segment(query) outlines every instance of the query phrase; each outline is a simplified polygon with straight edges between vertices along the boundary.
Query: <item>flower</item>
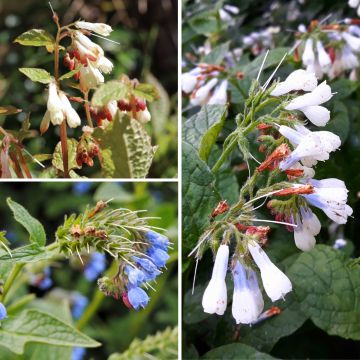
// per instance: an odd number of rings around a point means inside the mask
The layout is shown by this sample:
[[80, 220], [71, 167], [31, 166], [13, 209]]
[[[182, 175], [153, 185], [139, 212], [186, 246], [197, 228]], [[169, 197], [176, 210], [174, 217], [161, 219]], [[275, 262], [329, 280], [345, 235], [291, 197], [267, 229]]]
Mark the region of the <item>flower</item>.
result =
[[356, 52], [360, 52], [360, 38], [351, 34], [347, 32], [343, 32], [342, 35], [343, 38], [352, 50]]
[[314, 192], [311, 194], [302, 195], [310, 205], [320, 208], [330, 219], [339, 224], [346, 224], [348, 216], [352, 215], [353, 209], [346, 204], [348, 191], [344, 182], [335, 178], [318, 180], [312, 179], [309, 181], [314, 188]]
[[316, 215], [312, 212], [310, 208], [306, 207], [300, 207], [300, 213], [296, 217], [294, 223], [298, 226], [294, 228], [294, 237], [295, 243], [298, 248], [303, 251], [308, 251], [314, 248], [316, 241], [315, 236], [319, 233], [321, 229], [321, 225], [319, 220]]
[[143, 110], [145, 111], [141, 111], [137, 112], [136, 117], [139, 122], [143, 124], [144, 124], [150, 121], [151, 119], [151, 115], [148, 109]]
[[100, 56], [96, 62], [96, 67], [103, 73], [107, 74], [109, 73], [113, 70], [113, 66], [114, 66], [112, 62], [104, 56]]
[[46, 290], [50, 288], [52, 286], [53, 282], [50, 276], [51, 276], [51, 271], [50, 267], [46, 267], [41, 274], [34, 274], [30, 276], [30, 284], [37, 287], [42, 290]]
[[141, 308], [145, 308], [150, 300], [147, 294], [142, 288], [138, 287], [131, 287], [128, 292], [127, 295], [128, 300], [132, 307], [136, 310], [138, 310], [141, 306]]
[[294, 71], [286, 78], [284, 82], [280, 82], [271, 93], [272, 96], [280, 96], [285, 94], [291, 91], [300, 90], [307, 91], [311, 91], [315, 89], [317, 85], [317, 81], [316, 77], [314, 73], [309, 73], [304, 70], [300, 69]]
[[213, 94], [208, 102], [208, 104], [213, 105], [225, 105], [227, 102], [227, 95], [228, 81], [226, 80], [224, 80], [216, 87]]
[[220, 19], [224, 22], [229, 22], [232, 20], [232, 16], [235, 15], [239, 14], [240, 9], [238, 7], [231, 5], [224, 5], [224, 7], [222, 8], [220, 8], [219, 13]]
[[340, 138], [336, 135], [327, 131], [318, 131], [312, 132], [303, 126], [296, 125], [295, 130], [285, 126], [280, 126], [279, 132], [289, 140], [295, 147], [294, 151], [280, 163], [279, 168], [283, 170], [288, 169], [300, 160], [304, 166], [310, 167], [314, 165], [319, 161], [324, 161], [329, 159], [329, 153], [336, 150], [341, 144]]
[[147, 253], [151, 258], [154, 264], [159, 268], [164, 267], [166, 263], [166, 262], [169, 258], [169, 256], [166, 251], [163, 250], [159, 248], [154, 247], [150, 247]]
[[150, 244], [163, 250], [167, 250], [168, 246], [169, 248], [170, 243], [169, 239], [166, 237], [165, 236], [153, 231], [147, 231], [149, 232], [145, 233], [145, 237]]
[[195, 106], [199, 105], [203, 105], [207, 100], [213, 87], [217, 84], [218, 80], [219, 79], [213, 78], [204, 85], [194, 92], [190, 100], [191, 104]]
[[4, 320], [7, 316], [7, 312], [5, 307], [1, 302], [0, 305], [0, 320]]
[[51, 82], [49, 85], [49, 94], [47, 104], [47, 111], [48, 109], [50, 115], [50, 119], [54, 126], [55, 125], [59, 125], [63, 122], [64, 118], [64, 114], [62, 110], [63, 106], [63, 104], [58, 94], [57, 86], [55, 82]]
[[94, 32], [103, 36], [109, 36], [112, 31], [111, 25], [110, 27], [109, 25], [102, 23], [93, 23], [82, 21], [77, 21], [75, 24], [76, 27], [80, 29], [82, 29]]
[[290, 281], [286, 275], [279, 269], [274, 265], [266, 254], [257, 243], [253, 242], [254, 243], [248, 243], [248, 248], [257, 266], [259, 267], [263, 284], [265, 291], [270, 298], [273, 302], [282, 298], [289, 292], [292, 291], [292, 285]]
[[87, 297], [79, 293], [75, 293], [72, 298], [72, 308], [71, 310], [73, 318], [76, 319], [80, 318], [84, 311], [88, 303], [88, 301]]
[[78, 347], [74, 347], [72, 351], [72, 360], [82, 360], [84, 357], [86, 353], [86, 350], [83, 348]]
[[138, 265], [143, 269], [145, 276], [145, 281], [148, 281], [153, 280], [161, 273], [153, 262], [149, 260], [144, 258], [140, 258], [136, 256], [133, 256], [133, 259], [137, 265]]
[[128, 264], [125, 268], [125, 273], [127, 274], [129, 283], [134, 286], [138, 286], [142, 284], [143, 283], [145, 279], [145, 275], [144, 272], [137, 268], [129, 265]]
[[223, 315], [226, 309], [227, 305], [227, 290], [225, 280], [227, 270], [228, 266], [229, 254], [229, 247], [226, 245], [220, 245], [218, 250], [216, 256], [211, 279], [203, 295], [202, 301], [202, 305], [205, 312], [211, 314], [215, 313], [219, 315]]
[[347, 241], [346, 240], [342, 238], [338, 238], [337, 240], [336, 238], [335, 244], [334, 242], [333, 248], [337, 250], [341, 250], [343, 248], [347, 245]]
[[318, 60], [321, 67], [324, 72], [327, 73], [330, 69], [332, 63], [330, 57], [325, 50], [321, 41], [317, 41], [316, 44], [317, 51], [318, 55]]
[[101, 273], [105, 270], [106, 266], [106, 259], [105, 255], [98, 252], [94, 252], [85, 267], [84, 271], [84, 275], [87, 280], [92, 281], [98, 278]]
[[314, 64], [315, 62], [315, 54], [313, 48], [313, 42], [312, 38], [308, 38], [305, 43], [305, 46], [304, 51], [302, 55], [302, 61], [306, 66], [310, 66]]
[[236, 323], [249, 324], [255, 322], [263, 310], [264, 306], [263, 298], [258, 285], [255, 272], [252, 269], [246, 268], [237, 261], [232, 272], [233, 276], [234, 286], [232, 309], [232, 314], [236, 321]]
[[63, 106], [63, 110], [65, 114], [67, 122], [69, 127], [74, 128], [81, 125], [81, 120], [79, 116], [72, 106], [65, 93], [61, 92], [60, 91], [59, 96]]
[[190, 71], [182, 74], [181, 77], [181, 82], [182, 90], [186, 93], [191, 93], [195, 88], [198, 82], [198, 76], [201, 72], [201, 68], [196, 67]]
[[80, 88], [85, 92], [89, 90], [89, 89], [93, 89], [95, 88], [100, 84], [104, 82], [104, 78], [100, 71], [97, 69], [91, 61], [87, 60], [87, 66], [82, 66], [80, 70]]

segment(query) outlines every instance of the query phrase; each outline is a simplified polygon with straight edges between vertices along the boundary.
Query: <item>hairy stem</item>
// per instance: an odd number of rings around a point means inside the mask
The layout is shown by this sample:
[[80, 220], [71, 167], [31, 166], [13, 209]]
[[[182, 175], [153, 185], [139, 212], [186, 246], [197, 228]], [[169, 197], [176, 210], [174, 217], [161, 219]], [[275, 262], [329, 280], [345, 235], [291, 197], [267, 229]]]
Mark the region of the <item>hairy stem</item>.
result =
[[11, 272], [5, 283], [3, 288], [3, 292], [1, 297], [1, 301], [4, 303], [6, 299], [6, 297], [12, 285], [19, 274], [25, 265], [24, 263], [16, 263]]

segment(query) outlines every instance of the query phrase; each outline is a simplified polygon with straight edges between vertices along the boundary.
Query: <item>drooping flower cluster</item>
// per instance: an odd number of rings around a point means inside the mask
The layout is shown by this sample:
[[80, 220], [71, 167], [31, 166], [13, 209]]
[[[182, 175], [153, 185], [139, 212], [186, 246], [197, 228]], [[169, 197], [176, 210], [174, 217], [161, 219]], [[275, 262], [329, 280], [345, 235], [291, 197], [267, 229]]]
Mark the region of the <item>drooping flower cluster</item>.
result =
[[[234, 256], [231, 266], [232, 276], [233, 274], [234, 289], [232, 305], [232, 313], [237, 324], [251, 324], [257, 321], [264, 308], [264, 302], [260, 288], [257, 279], [257, 274], [251, 267], [240, 261], [238, 257]], [[223, 315], [227, 306], [227, 289], [225, 280], [229, 264], [229, 246], [225, 244], [221, 244], [216, 255], [211, 279], [203, 295], [202, 304], [205, 313]], [[266, 254], [256, 242], [248, 242], [248, 252], [247, 256], [253, 260], [259, 269], [264, 289], [266, 293], [273, 302], [282, 298], [293, 289], [290, 281], [284, 273], [274, 265]]]
[[[92, 209], [87, 209], [84, 213], [77, 216], [73, 215], [65, 220], [64, 224], [57, 229], [57, 239], [61, 251], [68, 255], [76, 253], [81, 262], [85, 264], [84, 273], [89, 282], [95, 280], [105, 269], [105, 252], [119, 262], [118, 273], [112, 278], [105, 276], [98, 279], [99, 289], [107, 295], [112, 296], [116, 299], [122, 298], [126, 306], [137, 310], [146, 306], [149, 300], [147, 293], [142, 287], [148, 288], [151, 281], [161, 274], [169, 257], [168, 250], [170, 243], [168, 238], [152, 230], [152, 227], [147, 224], [147, 218], [138, 217], [136, 212], [125, 209], [107, 209], [107, 203], [101, 201]], [[95, 251], [87, 262], [83, 260], [91, 250]]]

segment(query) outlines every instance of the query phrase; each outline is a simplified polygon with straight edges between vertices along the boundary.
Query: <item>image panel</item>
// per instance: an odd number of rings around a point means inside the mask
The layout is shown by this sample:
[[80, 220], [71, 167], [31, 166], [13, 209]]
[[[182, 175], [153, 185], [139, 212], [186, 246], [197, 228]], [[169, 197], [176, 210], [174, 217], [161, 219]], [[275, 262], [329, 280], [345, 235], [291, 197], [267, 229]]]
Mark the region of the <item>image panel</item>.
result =
[[184, 359], [320, 359], [346, 359], [359, 358], [360, 322], [359, 264], [360, 246], [358, 238], [360, 141], [360, 81], [360, 1], [345, 1], [183, 0], [182, 17], [182, 233], [182, 354]]
[[0, 285], [0, 358], [8, 360], [29, 359], [79, 360], [84, 359], [178, 359], [178, 300], [177, 203], [178, 191], [176, 183], [60, 182], [4, 183], [0, 183]]
[[56, 0], [52, 1], [32, 0], [21, 2], [5, 0], [0, 3], [0, 100], [1, 178], [177, 178], [177, 126], [178, 46], [177, 42], [178, 6], [176, 0], [130, 0], [112, 1], [98, 0], [82, 1]]

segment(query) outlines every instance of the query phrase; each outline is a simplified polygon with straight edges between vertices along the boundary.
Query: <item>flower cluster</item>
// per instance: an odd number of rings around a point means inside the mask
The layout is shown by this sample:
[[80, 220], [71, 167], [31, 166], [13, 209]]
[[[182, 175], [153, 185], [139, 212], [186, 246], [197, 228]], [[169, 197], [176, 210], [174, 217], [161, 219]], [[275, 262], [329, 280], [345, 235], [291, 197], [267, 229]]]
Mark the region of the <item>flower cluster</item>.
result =
[[[257, 273], [250, 267], [246, 265], [238, 257], [234, 256], [232, 261], [231, 268], [233, 277], [234, 287], [232, 306], [232, 314], [237, 324], [251, 324], [257, 321], [264, 308], [264, 302], [257, 278]], [[225, 244], [221, 244], [217, 252], [213, 270], [212, 277], [203, 295], [202, 305], [206, 313], [223, 315], [227, 306], [227, 289], [225, 280], [228, 268], [229, 256], [229, 246]], [[248, 256], [251, 257], [259, 269], [265, 292], [273, 302], [282, 298], [293, 289], [290, 281], [285, 274], [274, 265], [266, 254], [256, 242], [248, 242]]]
[[243, 49], [245, 50], [249, 49], [252, 55], [257, 56], [269, 49], [274, 48], [274, 35], [280, 33], [280, 27], [271, 26], [260, 31], [253, 32], [243, 37], [242, 41], [243, 43]]

